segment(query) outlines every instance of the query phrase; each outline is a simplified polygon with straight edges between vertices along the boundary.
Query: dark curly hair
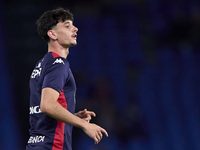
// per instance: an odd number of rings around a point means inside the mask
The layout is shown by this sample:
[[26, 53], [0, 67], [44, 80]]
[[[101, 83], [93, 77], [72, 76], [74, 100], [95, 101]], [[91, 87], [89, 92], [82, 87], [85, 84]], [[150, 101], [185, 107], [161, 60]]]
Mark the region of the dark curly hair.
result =
[[50, 40], [49, 35], [48, 37], [47, 32], [53, 28], [55, 26], [56, 26], [59, 21], [65, 22], [63, 21], [68, 20], [72, 20], [73, 22], [73, 14], [68, 10], [66, 10], [62, 8], [58, 8], [53, 10], [52, 10], [44, 12], [44, 13], [37, 21], [37, 29], [38, 33], [42, 38], [44, 41], [48, 43]]

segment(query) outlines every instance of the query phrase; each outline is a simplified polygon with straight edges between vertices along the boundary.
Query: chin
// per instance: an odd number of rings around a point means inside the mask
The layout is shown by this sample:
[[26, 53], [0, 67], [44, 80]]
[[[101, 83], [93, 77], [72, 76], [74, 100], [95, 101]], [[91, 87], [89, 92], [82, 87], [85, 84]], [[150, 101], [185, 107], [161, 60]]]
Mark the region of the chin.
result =
[[71, 43], [71, 47], [74, 46], [78, 45], [76, 44], [78, 43]]

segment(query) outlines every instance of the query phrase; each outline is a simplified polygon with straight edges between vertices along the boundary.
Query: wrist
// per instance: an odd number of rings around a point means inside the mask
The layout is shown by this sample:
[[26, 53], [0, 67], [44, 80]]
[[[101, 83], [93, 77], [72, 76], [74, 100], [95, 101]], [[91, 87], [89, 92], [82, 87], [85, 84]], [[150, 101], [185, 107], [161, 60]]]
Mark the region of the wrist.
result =
[[80, 120], [82, 120], [80, 126], [81, 129], [83, 130], [87, 128], [88, 124], [88, 122], [82, 119]]

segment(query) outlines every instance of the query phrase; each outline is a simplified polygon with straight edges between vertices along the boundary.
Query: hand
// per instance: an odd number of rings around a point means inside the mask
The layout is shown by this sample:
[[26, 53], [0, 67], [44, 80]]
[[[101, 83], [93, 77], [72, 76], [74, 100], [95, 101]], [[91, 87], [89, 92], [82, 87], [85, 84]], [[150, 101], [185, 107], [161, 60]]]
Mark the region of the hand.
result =
[[80, 111], [76, 113], [75, 114], [75, 115], [84, 120], [88, 122], [90, 122], [91, 118], [92, 120], [91, 116], [95, 117], [97, 115], [95, 113], [91, 111], [87, 111], [87, 109], [82, 110], [84, 111]]
[[108, 138], [108, 134], [106, 130], [95, 124], [87, 123], [87, 125], [84, 129], [83, 127], [83, 130], [87, 135], [93, 139], [94, 139], [96, 145], [97, 144], [102, 140], [103, 134], [105, 134]]

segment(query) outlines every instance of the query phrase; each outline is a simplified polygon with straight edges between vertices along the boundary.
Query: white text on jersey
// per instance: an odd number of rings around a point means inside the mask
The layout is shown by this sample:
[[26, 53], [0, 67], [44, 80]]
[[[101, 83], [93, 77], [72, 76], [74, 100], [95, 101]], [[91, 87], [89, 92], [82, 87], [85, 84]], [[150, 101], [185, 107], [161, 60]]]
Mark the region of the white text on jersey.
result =
[[31, 78], [35, 78], [36, 76], [40, 76], [42, 68], [37, 68], [39, 69], [34, 69], [31, 75]]
[[45, 136], [34, 136], [36, 137], [30, 136], [29, 141], [28, 139], [28, 143], [37, 143], [44, 142]]
[[41, 111], [39, 107], [40, 106], [33, 106], [31, 107], [30, 108], [30, 113], [28, 114], [36, 114], [41, 113]]

